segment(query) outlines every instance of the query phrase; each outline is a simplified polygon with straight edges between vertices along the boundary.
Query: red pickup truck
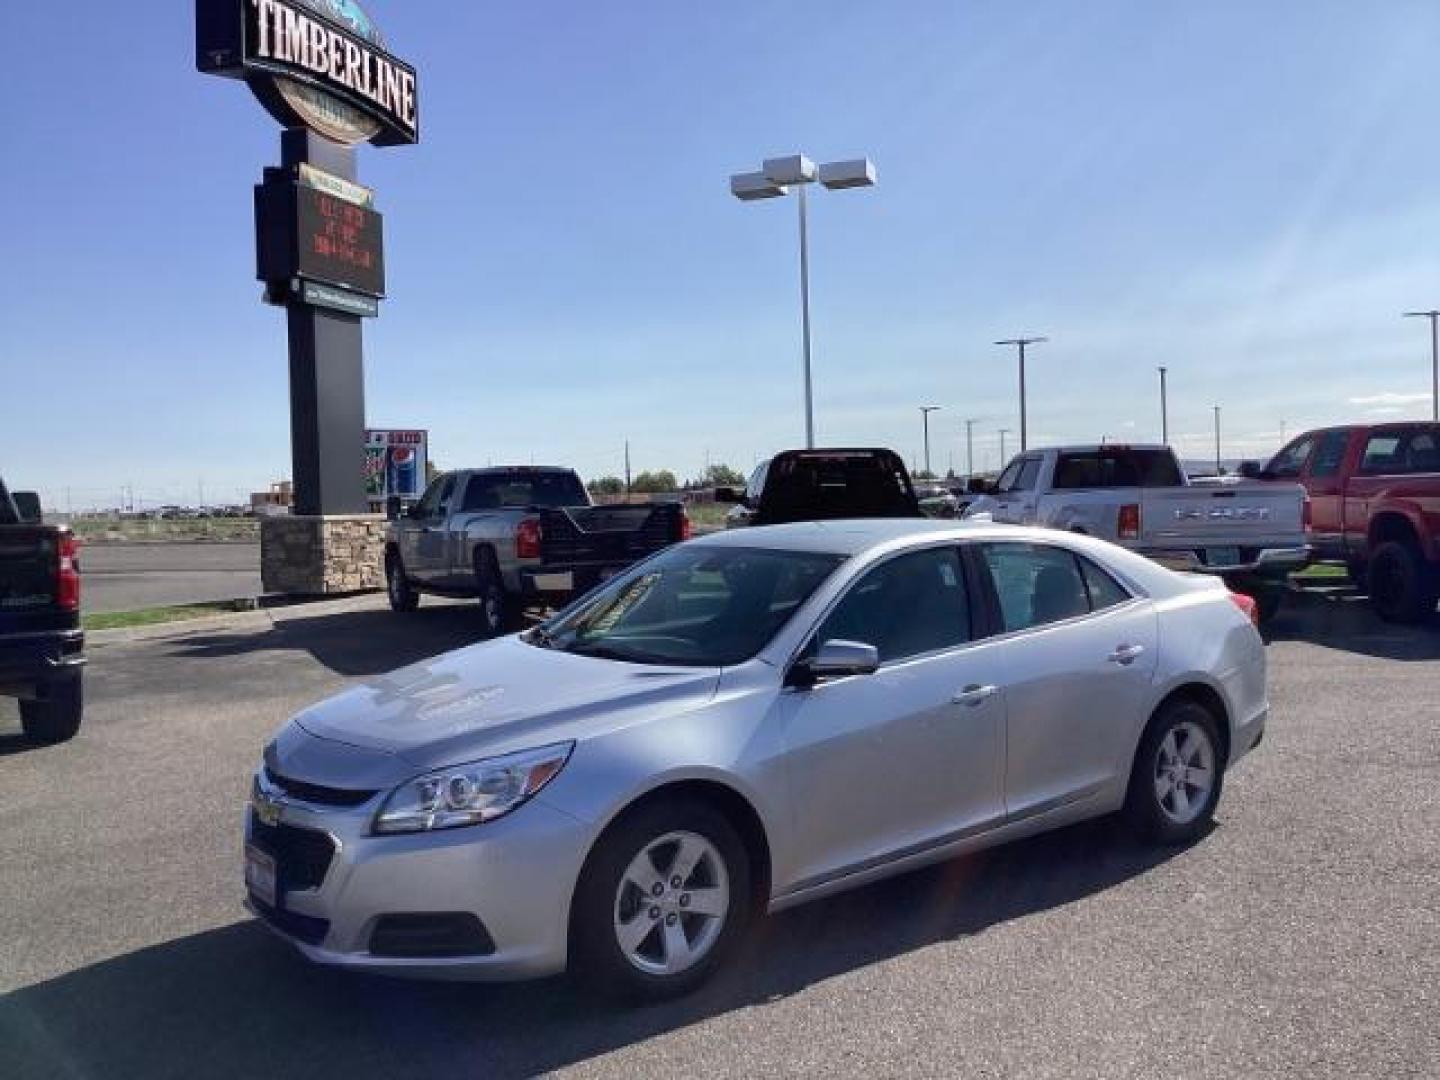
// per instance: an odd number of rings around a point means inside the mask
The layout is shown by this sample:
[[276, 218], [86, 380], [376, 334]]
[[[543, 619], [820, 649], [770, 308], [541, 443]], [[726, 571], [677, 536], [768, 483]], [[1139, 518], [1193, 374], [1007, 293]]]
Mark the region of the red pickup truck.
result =
[[1367, 590], [1378, 613], [1388, 621], [1408, 623], [1420, 622], [1433, 615], [1440, 592], [1440, 422], [1399, 422], [1371, 425], [1352, 425], [1306, 432], [1286, 445], [1258, 474], [1259, 478], [1301, 482], [1309, 495], [1308, 533], [1317, 558], [1345, 562], [1357, 587]]

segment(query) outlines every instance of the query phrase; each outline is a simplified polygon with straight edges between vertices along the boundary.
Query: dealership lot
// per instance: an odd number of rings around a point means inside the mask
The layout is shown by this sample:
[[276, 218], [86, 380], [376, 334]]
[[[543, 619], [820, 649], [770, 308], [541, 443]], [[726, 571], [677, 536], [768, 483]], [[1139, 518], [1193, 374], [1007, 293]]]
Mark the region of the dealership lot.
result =
[[376, 598], [242, 617], [229, 624], [94, 647], [86, 725], [75, 743], [40, 750], [21, 745], [11, 703], [0, 705], [0, 1050], [0, 1076], [517, 1076], [558, 1069], [581, 1075], [807, 1074], [1097, 1076], [1432, 1075], [1440, 1041], [1431, 1017], [1440, 1007], [1440, 632], [1389, 628], [1344, 593], [1308, 595], [1278, 618], [1270, 651], [1274, 712], [1267, 742], [1230, 777], [1215, 831], [1187, 851], [1159, 852], [1133, 847], [1098, 825], [1075, 829], [868, 888], [769, 920], [744, 962], [687, 1001], [628, 1012], [594, 1005], [559, 982], [509, 986], [419, 985], [311, 969], [244, 914], [239, 899], [239, 834], [249, 771], [267, 734], [296, 709], [358, 678], [468, 642], [475, 622], [469, 605], [428, 603], [412, 618], [391, 615]]

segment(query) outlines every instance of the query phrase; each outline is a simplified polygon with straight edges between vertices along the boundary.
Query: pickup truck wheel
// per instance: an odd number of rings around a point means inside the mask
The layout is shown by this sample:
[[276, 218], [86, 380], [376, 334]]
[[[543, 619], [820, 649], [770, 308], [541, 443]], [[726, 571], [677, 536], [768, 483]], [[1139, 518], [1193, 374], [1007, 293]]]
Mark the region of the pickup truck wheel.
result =
[[404, 571], [403, 565], [398, 555], [392, 551], [386, 554], [385, 565], [387, 596], [391, 609], [397, 612], [412, 612], [417, 609], [420, 598], [418, 592], [414, 589]]
[[43, 744], [53, 744], [70, 740], [79, 730], [83, 712], [83, 696], [81, 679], [77, 678], [49, 686], [44, 697], [34, 700], [22, 700], [19, 705], [23, 733], [33, 742]]
[[1285, 597], [1285, 589], [1278, 587], [1268, 587], [1254, 590], [1251, 594], [1256, 603], [1256, 619], [1261, 626], [1269, 623], [1280, 613]]
[[1433, 613], [1437, 602], [1436, 573], [1412, 544], [1390, 540], [1377, 546], [1372, 554], [1367, 568], [1368, 588], [1372, 605], [1381, 618], [1388, 622], [1411, 624], [1423, 621]]
[[481, 633], [484, 638], [492, 638], [508, 632], [517, 621], [516, 606], [504, 588], [503, 581], [493, 554], [487, 551], [479, 551], [475, 556], [476, 593], [480, 610]]

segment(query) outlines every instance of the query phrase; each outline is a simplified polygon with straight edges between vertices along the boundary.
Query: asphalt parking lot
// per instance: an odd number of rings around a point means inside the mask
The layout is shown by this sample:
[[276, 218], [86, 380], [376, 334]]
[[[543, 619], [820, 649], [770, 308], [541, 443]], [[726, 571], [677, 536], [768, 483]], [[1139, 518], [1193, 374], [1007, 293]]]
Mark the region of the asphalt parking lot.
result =
[[261, 593], [260, 550], [258, 543], [205, 542], [201, 543], [168, 542], [160, 543], [93, 543], [84, 545], [81, 557], [85, 575], [83, 601], [86, 612], [111, 612], [257, 596]]
[[356, 679], [469, 641], [470, 607], [427, 604], [414, 618], [394, 617], [372, 597], [301, 612], [250, 615], [175, 635], [95, 647], [85, 728], [71, 745], [33, 750], [20, 741], [12, 704], [0, 702], [0, 1077], [511, 1077], [556, 1070], [579, 1076], [818, 1075], [1029, 1077], [1435, 1076], [1440, 1050], [1440, 666], [1440, 626], [1404, 631], [1375, 622], [1363, 605], [1339, 594], [1305, 597], [1277, 620], [1270, 649], [1274, 709], [1266, 743], [1229, 777], [1214, 831], [1189, 849], [1159, 852], [1125, 843], [1103, 824], [1085, 826], [893, 880], [769, 919], [738, 967], [689, 1000], [627, 1012], [580, 996], [561, 981], [509, 986], [424, 985], [353, 976], [307, 967], [240, 907], [239, 837], [249, 772], [267, 735], [295, 709]]

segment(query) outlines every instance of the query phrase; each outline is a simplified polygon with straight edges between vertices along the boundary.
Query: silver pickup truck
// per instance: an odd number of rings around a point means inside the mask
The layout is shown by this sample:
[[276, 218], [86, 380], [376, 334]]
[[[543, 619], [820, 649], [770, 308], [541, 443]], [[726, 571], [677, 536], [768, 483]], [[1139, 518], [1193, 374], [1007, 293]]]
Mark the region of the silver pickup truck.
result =
[[1170, 447], [1105, 445], [1035, 449], [1013, 458], [990, 490], [966, 508], [965, 517], [985, 515], [998, 522], [1047, 526], [1096, 536], [1137, 551], [1176, 569], [1221, 575], [1233, 589], [1254, 596], [1261, 621], [1268, 621], [1280, 609], [1288, 575], [1311, 560], [1305, 534], [1305, 491], [1298, 485], [1251, 482], [1195, 483], [1187, 477]]
[[680, 503], [595, 506], [575, 471], [556, 467], [510, 466], [452, 471], [434, 478], [420, 500], [403, 513], [392, 505], [384, 555], [388, 597], [394, 611], [414, 611], [422, 592], [480, 599], [481, 633], [488, 638], [515, 627], [525, 605], [559, 605], [652, 553], [689, 537], [690, 523]]

